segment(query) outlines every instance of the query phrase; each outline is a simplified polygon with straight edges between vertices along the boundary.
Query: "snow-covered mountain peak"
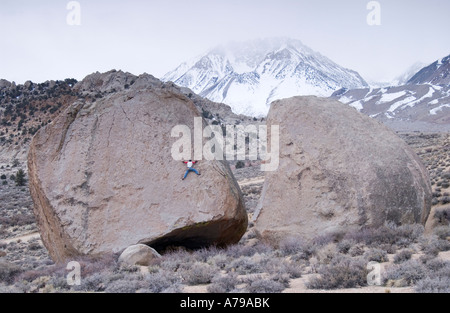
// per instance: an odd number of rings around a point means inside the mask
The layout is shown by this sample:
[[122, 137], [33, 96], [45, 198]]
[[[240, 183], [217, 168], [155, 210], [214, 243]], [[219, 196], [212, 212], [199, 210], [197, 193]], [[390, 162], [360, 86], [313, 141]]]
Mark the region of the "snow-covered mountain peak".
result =
[[360, 88], [368, 85], [358, 73], [344, 68], [306, 46], [300, 41], [287, 38], [271, 38], [269, 39], [261, 39], [245, 42], [235, 42], [212, 49], [193, 63], [187, 62], [165, 76], [163, 81], [172, 81], [179, 85], [189, 88], [204, 97], [216, 102], [222, 102], [231, 106], [234, 112], [243, 114], [259, 116], [267, 114], [271, 102], [278, 99], [299, 95], [308, 95], [329, 96], [335, 91], [343, 87], [350, 88]]

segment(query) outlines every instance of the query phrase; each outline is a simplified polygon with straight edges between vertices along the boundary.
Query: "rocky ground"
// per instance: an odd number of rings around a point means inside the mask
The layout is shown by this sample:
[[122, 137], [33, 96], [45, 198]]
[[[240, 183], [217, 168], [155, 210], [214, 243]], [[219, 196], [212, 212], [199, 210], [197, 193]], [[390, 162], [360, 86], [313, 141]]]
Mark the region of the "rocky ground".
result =
[[435, 224], [428, 223], [427, 230], [431, 227], [436, 227], [437, 224], [447, 225], [450, 218], [450, 134], [421, 134], [415, 133], [413, 134], [400, 134], [403, 139], [414, 148], [423, 161], [429, 172], [433, 193], [433, 198], [432, 202], [433, 206], [432, 213], [432, 217], [435, 217]]
[[[117, 263], [117, 255], [99, 260], [78, 259], [82, 267], [82, 286], [68, 287], [65, 277], [68, 273], [64, 265], [54, 265], [41, 241], [34, 221], [31, 198], [27, 187], [18, 187], [11, 178], [25, 164], [2, 164], [0, 168], [0, 212], [0, 292], [176, 292], [270, 292], [358, 292], [371, 293], [450, 292], [450, 226], [450, 135], [412, 133], [399, 135], [418, 152], [428, 169], [433, 186], [433, 212], [439, 224], [432, 232], [425, 234], [423, 227], [418, 225], [398, 227], [388, 225], [382, 229], [341, 234], [304, 241], [298, 238], [288, 238], [277, 250], [258, 241], [251, 222], [248, 231], [239, 244], [222, 250], [213, 248], [196, 251], [179, 250], [166, 253], [149, 267], [122, 268]], [[258, 202], [264, 181], [264, 174], [256, 163], [248, 164], [243, 168], [232, 168], [244, 195], [250, 220]], [[382, 286], [367, 286], [368, 269], [367, 265], [370, 261], [380, 262], [382, 270]]]

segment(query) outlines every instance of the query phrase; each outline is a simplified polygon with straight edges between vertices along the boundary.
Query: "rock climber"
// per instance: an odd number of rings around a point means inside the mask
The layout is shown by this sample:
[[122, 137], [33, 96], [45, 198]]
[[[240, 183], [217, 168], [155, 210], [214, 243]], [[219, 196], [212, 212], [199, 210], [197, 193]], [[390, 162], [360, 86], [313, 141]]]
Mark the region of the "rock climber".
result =
[[191, 171], [196, 173], [199, 177], [201, 175], [197, 170], [192, 167], [199, 161], [194, 161], [190, 160], [187, 162], [185, 161], [182, 163], [187, 164], [187, 168], [188, 168], [182, 180], [185, 180], [188, 175]]

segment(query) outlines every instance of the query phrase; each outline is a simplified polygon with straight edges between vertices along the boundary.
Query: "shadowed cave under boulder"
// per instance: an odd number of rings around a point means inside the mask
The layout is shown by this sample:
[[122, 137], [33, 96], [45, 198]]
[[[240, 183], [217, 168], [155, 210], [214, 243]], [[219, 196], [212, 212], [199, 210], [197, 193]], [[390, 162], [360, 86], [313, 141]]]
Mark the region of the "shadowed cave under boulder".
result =
[[185, 248], [189, 250], [195, 250], [210, 247], [211, 245], [211, 238], [217, 244], [213, 245], [220, 248], [223, 248], [230, 244], [230, 238], [235, 237], [235, 242], [237, 243], [241, 237], [241, 235], [245, 230], [245, 225], [237, 228], [232, 220], [228, 223], [212, 221], [201, 223], [175, 230], [162, 237], [152, 241], [142, 241], [139, 243], [147, 245], [154, 249], [160, 253], [163, 253], [173, 248]]

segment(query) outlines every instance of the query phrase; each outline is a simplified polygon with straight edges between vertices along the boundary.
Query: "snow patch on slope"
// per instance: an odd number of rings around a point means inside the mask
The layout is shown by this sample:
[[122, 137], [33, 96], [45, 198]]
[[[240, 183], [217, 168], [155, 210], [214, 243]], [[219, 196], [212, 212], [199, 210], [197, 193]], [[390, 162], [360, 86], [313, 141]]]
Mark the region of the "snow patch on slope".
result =
[[344, 96], [343, 96], [338, 100], [341, 102], [345, 104], [347, 104], [355, 100], [352, 99], [352, 98]]
[[404, 91], [400, 91], [402, 92], [392, 93], [393, 94], [388, 93], [384, 93], [381, 98], [377, 103], [377, 104], [388, 103], [393, 101], [397, 99], [406, 95], [406, 92]]
[[356, 101], [350, 104], [349, 105], [354, 108], [358, 110], [360, 113], [363, 109], [363, 105], [361, 101]]
[[430, 115], [436, 115], [445, 108], [450, 108], [450, 104], [446, 104], [442, 105], [429, 111]]
[[395, 111], [405, 105], [407, 105], [416, 99], [413, 95], [402, 100], [397, 102], [390, 106], [390, 107], [387, 111], [394, 114]]

